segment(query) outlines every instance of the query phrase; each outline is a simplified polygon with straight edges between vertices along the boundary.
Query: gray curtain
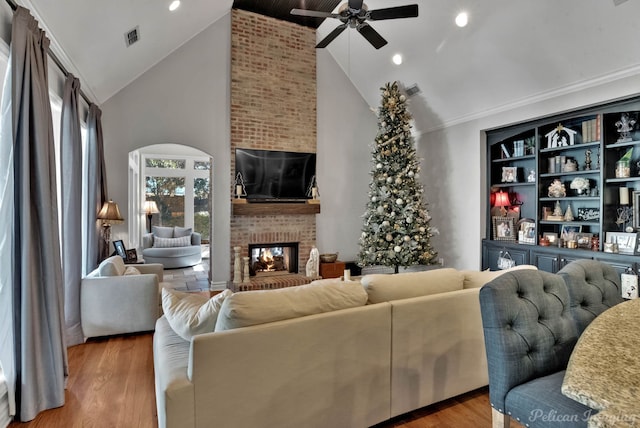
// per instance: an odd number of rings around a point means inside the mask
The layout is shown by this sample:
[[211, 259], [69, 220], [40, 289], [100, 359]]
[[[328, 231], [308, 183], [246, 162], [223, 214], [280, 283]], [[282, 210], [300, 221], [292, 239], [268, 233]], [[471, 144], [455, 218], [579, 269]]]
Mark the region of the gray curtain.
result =
[[80, 286], [82, 275], [82, 266], [78, 261], [82, 259], [82, 143], [79, 116], [79, 92], [80, 88], [79, 79], [70, 74], [66, 78], [64, 89], [62, 104], [60, 136], [61, 202], [61, 230], [62, 268], [65, 300], [65, 333], [67, 347], [83, 343], [84, 339], [81, 326], [80, 311]]
[[86, 195], [86, 210], [85, 214], [86, 224], [85, 234], [86, 238], [85, 261], [85, 274], [90, 272], [98, 265], [107, 249], [100, 230], [101, 226], [97, 220], [97, 215], [102, 207], [103, 203], [107, 201], [107, 190], [106, 175], [103, 146], [103, 140], [101, 120], [101, 110], [94, 104], [90, 104], [87, 121], [86, 172], [84, 176], [87, 180]]
[[18, 7], [13, 16], [11, 42], [13, 163], [14, 175], [13, 291], [14, 350], [16, 365], [16, 401], [19, 418], [23, 421], [31, 420], [42, 410], [62, 406], [64, 402], [64, 388], [68, 370], [64, 331], [64, 299], [59, 239], [55, 155], [47, 72], [47, 53], [49, 41], [27, 9]]

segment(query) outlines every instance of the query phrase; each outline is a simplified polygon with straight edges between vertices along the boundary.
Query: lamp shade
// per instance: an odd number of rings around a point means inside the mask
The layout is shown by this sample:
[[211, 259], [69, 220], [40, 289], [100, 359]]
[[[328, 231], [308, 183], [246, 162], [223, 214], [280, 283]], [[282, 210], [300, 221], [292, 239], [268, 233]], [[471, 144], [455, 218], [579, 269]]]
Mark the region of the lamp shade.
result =
[[510, 206], [511, 204], [509, 200], [508, 193], [506, 193], [502, 191], [501, 191], [497, 193], [496, 192], [494, 206], [499, 207], [503, 207]]
[[159, 213], [159, 210], [155, 201], [145, 201], [144, 206], [144, 210], [146, 214], [154, 214]]
[[110, 199], [109, 201], [104, 203], [102, 208], [98, 214], [97, 218], [101, 220], [105, 223], [117, 224], [124, 222], [124, 220], [121, 215], [117, 204]]

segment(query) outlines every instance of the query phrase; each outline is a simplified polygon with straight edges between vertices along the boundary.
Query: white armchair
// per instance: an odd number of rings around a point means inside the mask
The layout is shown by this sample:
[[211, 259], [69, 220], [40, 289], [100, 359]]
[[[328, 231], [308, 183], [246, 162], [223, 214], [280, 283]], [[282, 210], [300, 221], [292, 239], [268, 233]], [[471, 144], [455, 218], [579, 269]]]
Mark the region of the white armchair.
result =
[[163, 280], [163, 266], [159, 264], [147, 264], [125, 265], [121, 257], [116, 255], [106, 259], [92, 272], [82, 280], [80, 298], [82, 330], [85, 338], [154, 330], [156, 321], [160, 313], [159, 283]]

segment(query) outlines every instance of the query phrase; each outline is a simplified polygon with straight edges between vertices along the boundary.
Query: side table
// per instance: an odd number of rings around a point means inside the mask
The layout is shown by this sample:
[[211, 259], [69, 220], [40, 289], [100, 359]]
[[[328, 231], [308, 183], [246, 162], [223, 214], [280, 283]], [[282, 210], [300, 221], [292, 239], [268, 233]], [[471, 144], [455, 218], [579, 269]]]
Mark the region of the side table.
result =
[[336, 261], [332, 263], [320, 263], [320, 276], [325, 279], [330, 278], [337, 278], [341, 277], [344, 273], [345, 267], [346, 266], [345, 262], [340, 261]]

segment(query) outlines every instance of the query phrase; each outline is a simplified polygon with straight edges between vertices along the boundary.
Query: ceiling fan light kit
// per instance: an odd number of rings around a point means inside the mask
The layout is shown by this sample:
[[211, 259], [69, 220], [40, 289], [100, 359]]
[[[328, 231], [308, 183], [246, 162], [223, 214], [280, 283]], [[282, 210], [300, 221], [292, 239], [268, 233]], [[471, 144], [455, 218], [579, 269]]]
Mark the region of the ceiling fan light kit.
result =
[[383, 20], [414, 17], [418, 17], [418, 5], [416, 4], [372, 10], [368, 9], [367, 5], [363, 3], [363, 0], [350, 0], [340, 6], [337, 13], [331, 13], [299, 9], [292, 9], [290, 13], [295, 15], [319, 18], [334, 18], [339, 20], [343, 23], [338, 26], [315, 46], [318, 48], [324, 48], [342, 33], [347, 27], [354, 28], [373, 46], [377, 49], [379, 49], [388, 43], [367, 21]]

